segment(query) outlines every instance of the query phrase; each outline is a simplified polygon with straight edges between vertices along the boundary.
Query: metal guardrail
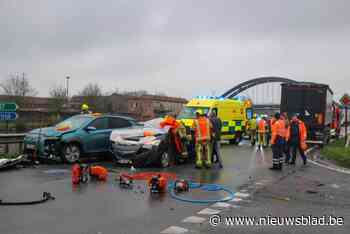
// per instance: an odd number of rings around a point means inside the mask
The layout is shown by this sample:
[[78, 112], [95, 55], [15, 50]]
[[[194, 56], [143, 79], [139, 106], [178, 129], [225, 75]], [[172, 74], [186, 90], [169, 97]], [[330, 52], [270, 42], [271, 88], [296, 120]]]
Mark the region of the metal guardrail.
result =
[[13, 145], [16, 144], [18, 145], [17, 149], [13, 150], [14, 151], [18, 151], [18, 152], [22, 151], [24, 138], [26, 134], [24, 133], [20, 133], [16, 134], [0, 134], [0, 145], [4, 145], [5, 147], [0, 149], [1, 153], [9, 153], [10, 149], [9, 145]]

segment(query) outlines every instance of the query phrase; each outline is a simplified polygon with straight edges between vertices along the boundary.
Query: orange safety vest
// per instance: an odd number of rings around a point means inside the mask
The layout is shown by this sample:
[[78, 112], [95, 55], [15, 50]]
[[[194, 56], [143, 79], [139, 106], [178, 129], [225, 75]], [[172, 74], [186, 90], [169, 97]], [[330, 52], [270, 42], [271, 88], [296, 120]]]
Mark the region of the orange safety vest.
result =
[[169, 126], [174, 129], [178, 128], [180, 124], [176, 121], [176, 119], [170, 116], [167, 117], [163, 119], [165, 120], [161, 121], [160, 126], [162, 128], [166, 127], [164, 126]]
[[[302, 143], [306, 141], [307, 137], [307, 130], [305, 124], [300, 120], [298, 120], [299, 132], [299, 136], [301, 144]], [[287, 142], [290, 138], [290, 127], [288, 127], [287, 134], [286, 136]]]
[[285, 120], [279, 119], [272, 125], [272, 131], [271, 144], [275, 144], [278, 136], [284, 138], [286, 138], [287, 134], [286, 123], [285, 125]]
[[210, 133], [210, 121], [209, 119], [204, 117], [200, 117], [199, 119], [195, 119], [194, 122], [195, 136], [196, 142], [201, 141], [209, 141], [210, 139], [211, 134]]
[[170, 130], [169, 131], [174, 139], [175, 145], [178, 152], [178, 153], [182, 153], [184, 149], [183, 148], [182, 143], [181, 143], [179, 138], [177, 134], [177, 131], [180, 126], [180, 123], [177, 122], [176, 119], [171, 116], [167, 116], [162, 122], [161, 120], [160, 127], [163, 128], [166, 126], [170, 126]]
[[266, 121], [263, 119], [261, 119], [258, 124], [258, 132], [261, 133], [265, 133], [266, 131]]

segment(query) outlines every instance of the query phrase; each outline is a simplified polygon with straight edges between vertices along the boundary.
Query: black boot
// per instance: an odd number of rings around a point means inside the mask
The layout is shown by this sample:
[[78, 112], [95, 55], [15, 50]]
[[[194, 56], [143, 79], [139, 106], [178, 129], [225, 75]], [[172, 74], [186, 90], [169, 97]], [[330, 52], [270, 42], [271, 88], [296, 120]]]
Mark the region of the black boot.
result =
[[278, 169], [281, 170], [283, 169], [283, 163], [279, 163], [279, 165]]
[[272, 170], [278, 170], [278, 167], [274, 164], [273, 166], [268, 169]]

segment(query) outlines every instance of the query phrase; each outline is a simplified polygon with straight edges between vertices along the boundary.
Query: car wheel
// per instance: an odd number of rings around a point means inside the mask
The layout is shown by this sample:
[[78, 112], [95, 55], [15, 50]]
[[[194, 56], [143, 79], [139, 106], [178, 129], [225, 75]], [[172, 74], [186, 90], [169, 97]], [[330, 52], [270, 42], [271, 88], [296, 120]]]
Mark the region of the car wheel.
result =
[[170, 160], [171, 162], [170, 155], [167, 151], [165, 151], [161, 153], [159, 160], [160, 166], [163, 168], [169, 167], [170, 165]]
[[71, 143], [64, 146], [62, 154], [64, 161], [69, 163], [73, 163], [77, 162], [80, 158], [81, 154], [81, 151], [79, 145], [72, 143]]

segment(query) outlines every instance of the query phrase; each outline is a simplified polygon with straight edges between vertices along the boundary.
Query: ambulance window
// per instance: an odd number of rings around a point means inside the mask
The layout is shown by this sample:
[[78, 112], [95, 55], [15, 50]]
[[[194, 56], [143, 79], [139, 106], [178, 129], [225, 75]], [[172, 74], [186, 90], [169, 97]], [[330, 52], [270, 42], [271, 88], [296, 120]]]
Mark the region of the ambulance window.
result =
[[253, 115], [253, 113], [252, 109], [248, 108], [250, 109], [246, 109], [246, 115], [247, 119], [252, 119]]
[[214, 108], [210, 111], [216, 114], [217, 117], [218, 115], [218, 109], [216, 108]]

